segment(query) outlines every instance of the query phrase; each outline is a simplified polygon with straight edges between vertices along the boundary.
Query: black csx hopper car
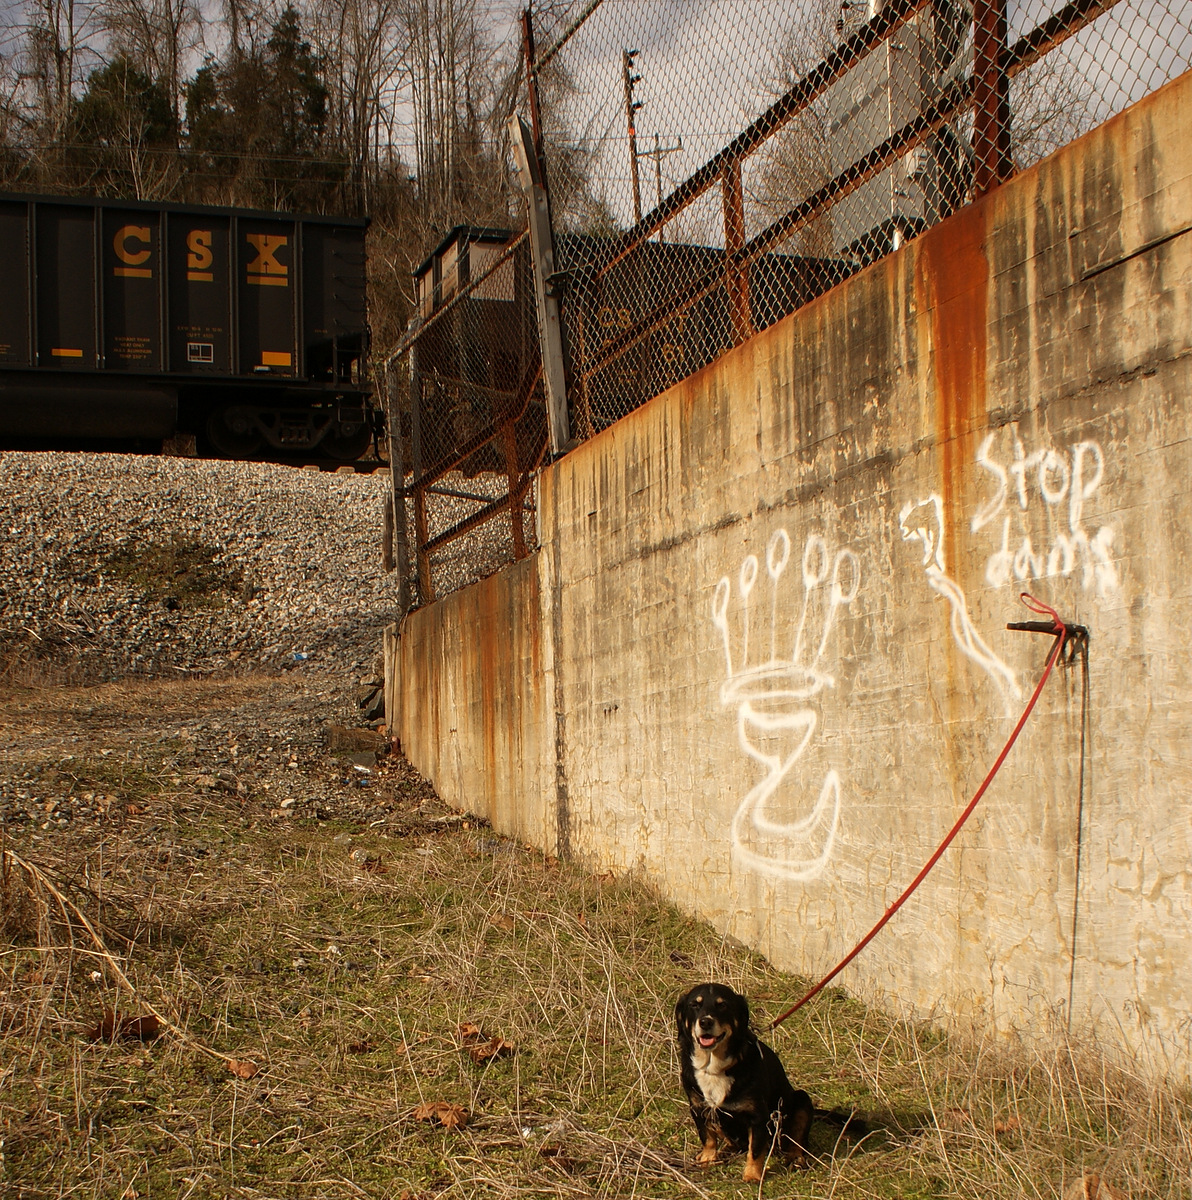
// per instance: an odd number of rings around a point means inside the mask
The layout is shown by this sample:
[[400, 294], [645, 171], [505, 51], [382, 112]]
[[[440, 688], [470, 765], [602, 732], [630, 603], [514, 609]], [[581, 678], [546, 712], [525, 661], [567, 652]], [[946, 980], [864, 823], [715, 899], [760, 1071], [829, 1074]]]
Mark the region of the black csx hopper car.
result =
[[365, 453], [379, 425], [367, 377], [368, 331], [366, 305], [365, 220], [109, 200], [0, 194], [0, 445], [132, 442], [147, 446], [179, 434], [195, 434], [199, 447], [228, 458], [318, 458], [351, 461]]

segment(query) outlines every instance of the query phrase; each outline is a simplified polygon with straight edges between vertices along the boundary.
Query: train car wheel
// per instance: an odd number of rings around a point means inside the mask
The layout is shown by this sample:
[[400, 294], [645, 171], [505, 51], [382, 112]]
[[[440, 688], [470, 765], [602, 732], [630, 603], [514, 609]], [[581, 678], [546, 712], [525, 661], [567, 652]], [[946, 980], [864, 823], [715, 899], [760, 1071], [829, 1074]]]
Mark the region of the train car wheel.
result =
[[225, 458], [244, 459], [252, 457], [260, 451], [262, 440], [250, 415], [243, 409], [235, 407], [227, 407], [211, 412], [207, 422], [207, 435], [216, 453]]
[[368, 449], [372, 440], [372, 430], [367, 422], [338, 422], [333, 424], [317, 447], [330, 458], [343, 462], [349, 462], [360, 458]]

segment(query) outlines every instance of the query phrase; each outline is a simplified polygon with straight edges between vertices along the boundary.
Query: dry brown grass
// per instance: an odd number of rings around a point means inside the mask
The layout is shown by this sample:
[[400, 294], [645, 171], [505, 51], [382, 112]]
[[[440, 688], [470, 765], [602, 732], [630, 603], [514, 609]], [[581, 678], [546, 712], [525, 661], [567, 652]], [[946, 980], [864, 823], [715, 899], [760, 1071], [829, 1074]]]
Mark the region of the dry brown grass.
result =
[[[636, 878], [595, 877], [471, 825], [428, 829], [395, 817], [375, 827], [309, 822], [252, 824], [232, 801], [198, 808], [172, 830], [168, 851], [136, 830], [101, 824], [92, 839], [17, 845], [0, 877], [0, 1125], [3, 1135], [3, 1194], [19, 1197], [528, 1197], [757, 1195], [740, 1180], [740, 1159], [701, 1172], [693, 1164], [697, 1143], [678, 1085], [670, 1015], [678, 992], [700, 978], [722, 979], [750, 996], [760, 1024], [798, 993], [801, 982], [669, 907]], [[863, 1140], [841, 1141], [826, 1122], [816, 1132], [817, 1165], [803, 1174], [776, 1165], [761, 1194], [815, 1197], [1056, 1197], [1091, 1170], [1130, 1197], [1192, 1198], [1192, 1101], [1180, 1088], [1156, 1083], [1093, 1044], [970, 1042], [859, 1005], [835, 991], [772, 1035], [793, 1079], [825, 1107], [862, 1111], [872, 1130]], [[124, 1017], [155, 1011], [174, 1028], [153, 1042], [89, 1039], [106, 1008]], [[450, 1130], [418, 1118], [419, 1105], [437, 1102], [466, 1110], [466, 1126]], [[468, 1024], [517, 1048], [476, 1062]], [[228, 1069], [227, 1059], [259, 1068], [246, 1079]], [[41, 881], [20, 863], [39, 863]]]

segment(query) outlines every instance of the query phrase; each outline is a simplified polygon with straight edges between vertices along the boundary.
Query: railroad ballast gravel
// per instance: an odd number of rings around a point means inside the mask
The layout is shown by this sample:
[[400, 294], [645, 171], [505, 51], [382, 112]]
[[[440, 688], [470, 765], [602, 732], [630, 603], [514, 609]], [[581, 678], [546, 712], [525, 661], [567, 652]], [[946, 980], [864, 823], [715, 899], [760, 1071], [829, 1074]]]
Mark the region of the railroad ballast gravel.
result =
[[380, 551], [381, 515], [389, 474], [328, 473], [275, 465], [147, 456], [56, 452], [0, 453], [0, 668], [48, 672], [70, 682], [102, 682], [132, 675], [205, 673], [230, 668], [371, 671], [384, 625], [396, 616], [396, 579], [383, 570]]

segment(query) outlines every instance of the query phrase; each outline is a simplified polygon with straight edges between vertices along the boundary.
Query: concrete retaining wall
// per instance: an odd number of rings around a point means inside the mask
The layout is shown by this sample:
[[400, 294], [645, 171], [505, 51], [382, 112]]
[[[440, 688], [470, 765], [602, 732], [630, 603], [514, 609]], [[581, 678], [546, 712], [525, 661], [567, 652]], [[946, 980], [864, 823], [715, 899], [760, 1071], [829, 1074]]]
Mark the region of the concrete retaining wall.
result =
[[637, 411], [544, 472], [540, 487], [541, 550], [534, 558], [409, 617], [400, 640], [401, 742], [447, 801], [490, 816], [499, 829], [606, 869], [641, 869], [670, 897], [788, 967], [811, 974], [831, 966], [878, 917], [934, 849], [994, 759], [1040, 672], [1050, 640], [1004, 628], [1029, 616], [1016, 598], [1026, 588], [1091, 630], [1087, 696], [1079, 664], [1058, 673], [993, 790], [918, 895], [841, 981], [865, 997], [1017, 1028], [1059, 1011], [1109, 1022], [1186, 1069], [1192, 992], [1192, 589], [1192, 420], [1192, 138], [1192, 76], [1186, 76]]

